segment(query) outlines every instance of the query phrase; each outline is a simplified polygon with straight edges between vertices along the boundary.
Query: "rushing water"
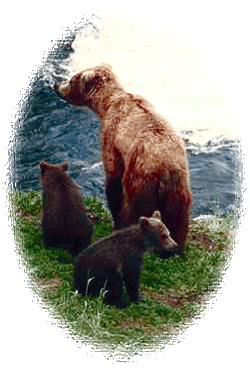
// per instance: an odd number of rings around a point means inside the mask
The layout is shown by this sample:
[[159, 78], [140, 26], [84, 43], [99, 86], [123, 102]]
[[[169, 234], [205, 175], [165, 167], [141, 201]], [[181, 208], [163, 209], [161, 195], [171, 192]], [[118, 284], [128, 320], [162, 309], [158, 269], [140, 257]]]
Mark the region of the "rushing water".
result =
[[[78, 68], [80, 51], [89, 47], [86, 36], [79, 33], [71, 45], [72, 40], [57, 48], [55, 53], [51, 55], [44, 67], [36, 77], [27, 101], [24, 105], [19, 126], [15, 133], [12, 157], [13, 168], [10, 177], [10, 182], [14, 188], [22, 190], [39, 189], [38, 170], [39, 161], [46, 159], [53, 163], [67, 159], [70, 165], [70, 173], [81, 187], [84, 196], [96, 195], [106, 202], [104, 187], [105, 180], [100, 152], [100, 122], [95, 113], [72, 106], [59, 98], [53, 90], [52, 86], [56, 78], [60, 78], [64, 73], [60, 63], [68, 54], [67, 63], [69, 74], [73, 74]], [[222, 214], [235, 207], [238, 189], [236, 185], [238, 180], [239, 166], [237, 160], [239, 145], [235, 134], [231, 135], [233, 131], [233, 126], [226, 116], [224, 107], [219, 106], [217, 97], [206, 99], [201, 94], [199, 100], [196, 96], [191, 99], [192, 105], [188, 103], [188, 107], [183, 114], [176, 115], [179, 102], [176, 90], [172, 96], [166, 99], [170, 115], [165, 114], [166, 118], [174, 124], [181, 134], [186, 143], [190, 170], [193, 199], [192, 215], [209, 214], [216, 211]], [[139, 86], [136, 92], [136, 83], [132, 86], [133, 75], [123, 68], [120, 72], [123, 77], [125, 72], [130, 74], [130, 81], [125, 81], [132, 91], [143, 95], [144, 86]], [[117, 61], [110, 54], [117, 55], [112, 48], [109, 52], [109, 62], [116, 66], [115, 71], [119, 70]], [[197, 122], [187, 119], [189, 112], [199, 112]], [[208, 121], [202, 121], [203, 125], [196, 124], [200, 119], [200, 114], [209, 117]], [[145, 96], [149, 97], [152, 92], [151, 86], [149, 90], [145, 89]], [[89, 57], [83, 67], [94, 62]], [[168, 89], [158, 83], [158, 88], [167, 90], [170, 95]], [[187, 99], [182, 95], [181, 102], [187, 104]], [[182, 119], [185, 115], [186, 120], [184, 125]], [[104, 48], [114, 44], [104, 44]], [[93, 48], [93, 39], [89, 45]], [[221, 119], [221, 125], [217, 124]], [[98, 37], [94, 35], [98, 42]]]

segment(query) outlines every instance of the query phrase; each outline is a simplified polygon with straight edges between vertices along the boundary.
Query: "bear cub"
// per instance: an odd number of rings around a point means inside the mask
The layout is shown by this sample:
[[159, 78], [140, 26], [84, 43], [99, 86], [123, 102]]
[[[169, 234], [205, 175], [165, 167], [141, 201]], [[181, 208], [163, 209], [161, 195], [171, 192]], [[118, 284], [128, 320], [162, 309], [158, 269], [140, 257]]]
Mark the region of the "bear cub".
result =
[[91, 243], [92, 227], [88, 219], [79, 189], [67, 172], [69, 167], [67, 162], [52, 165], [44, 161], [40, 163], [41, 174], [40, 178], [43, 191], [42, 218], [43, 243], [48, 247], [52, 247], [63, 248], [73, 255], [74, 257]]
[[158, 249], [166, 251], [174, 251], [178, 246], [171, 237], [168, 229], [161, 220], [161, 216], [159, 211], [155, 211], [150, 218], [140, 216], [138, 225], [133, 225], [127, 228], [113, 232], [111, 236], [98, 240], [78, 255], [75, 260], [75, 266], [74, 277], [75, 287], [79, 293], [86, 295], [99, 296], [102, 287], [107, 291], [105, 297], [105, 302], [120, 308], [126, 307], [126, 303], [122, 301], [122, 290], [124, 281], [130, 301], [139, 301], [139, 287], [140, 273], [143, 262], [143, 254], [150, 248]]

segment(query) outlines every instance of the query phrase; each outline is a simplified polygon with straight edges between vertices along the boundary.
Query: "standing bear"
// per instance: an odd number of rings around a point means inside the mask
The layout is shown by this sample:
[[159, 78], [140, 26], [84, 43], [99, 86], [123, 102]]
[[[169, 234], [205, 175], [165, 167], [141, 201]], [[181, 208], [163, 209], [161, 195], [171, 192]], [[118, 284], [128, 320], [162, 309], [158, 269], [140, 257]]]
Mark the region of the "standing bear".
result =
[[48, 247], [52, 247], [63, 248], [75, 256], [91, 243], [92, 227], [88, 219], [79, 189], [67, 172], [69, 167], [67, 162], [52, 165], [45, 161], [40, 163], [41, 174], [40, 178], [43, 191], [42, 220], [43, 243]]
[[106, 291], [105, 301], [111, 305], [115, 305], [120, 308], [126, 307], [126, 303], [122, 301], [122, 290], [124, 281], [130, 301], [139, 301], [139, 291], [140, 273], [143, 262], [143, 254], [150, 248], [158, 249], [168, 251], [174, 250], [177, 246], [175, 242], [171, 237], [169, 231], [161, 221], [161, 216], [159, 211], [155, 211], [151, 218], [140, 217], [139, 224], [135, 225], [116, 231], [110, 236], [106, 238], [100, 239], [91, 245], [76, 257], [75, 262], [75, 270], [74, 274], [75, 288], [83, 295], [89, 294], [93, 296], [99, 296], [101, 290], [103, 287]]
[[150, 217], [156, 208], [162, 214], [162, 220], [169, 229], [172, 237], [179, 244], [179, 253], [183, 250], [188, 231], [191, 205], [191, 193], [188, 167], [184, 142], [168, 121], [157, 112], [152, 105], [142, 97], [126, 92], [119, 83], [110, 65], [105, 64], [87, 69], [73, 76], [70, 80], [55, 86], [56, 93], [67, 101], [78, 106], [87, 106], [98, 114], [102, 124], [101, 129], [101, 139], [102, 155], [106, 177], [106, 193], [108, 202], [114, 221], [114, 229], [120, 229], [137, 223], [140, 216]]

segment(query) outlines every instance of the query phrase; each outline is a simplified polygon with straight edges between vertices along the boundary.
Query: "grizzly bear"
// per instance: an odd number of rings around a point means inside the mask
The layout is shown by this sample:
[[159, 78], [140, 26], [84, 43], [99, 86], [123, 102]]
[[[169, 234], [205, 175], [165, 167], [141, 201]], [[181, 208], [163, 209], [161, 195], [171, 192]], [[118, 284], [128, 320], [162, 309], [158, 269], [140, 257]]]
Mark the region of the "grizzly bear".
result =
[[101, 134], [102, 157], [106, 174], [106, 193], [108, 202], [114, 221], [114, 229], [120, 229], [136, 223], [140, 216], [150, 217], [155, 209], [159, 209], [164, 223], [168, 228], [173, 238], [179, 246], [179, 251], [183, 250], [188, 231], [191, 205], [191, 194], [189, 173], [184, 142], [168, 121], [157, 112], [152, 105], [142, 97], [126, 92], [119, 83], [110, 65], [105, 64], [87, 69], [73, 76], [70, 80], [55, 86], [56, 92], [65, 100], [78, 106], [87, 106], [98, 114], [102, 123]]
[[74, 275], [75, 287], [79, 293], [86, 295], [98, 296], [102, 288], [106, 289], [105, 302], [109, 304], [122, 308], [126, 307], [126, 303], [122, 301], [122, 290], [124, 281], [130, 301], [139, 301], [139, 287], [140, 273], [143, 261], [143, 255], [150, 247], [155, 250], [160, 249], [168, 251], [173, 251], [178, 246], [171, 237], [169, 231], [161, 220], [160, 211], [155, 211], [151, 218], [140, 217], [139, 224], [113, 232], [111, 236], [101, 239], [92, 244], [75, 258], [75, 270]]
[[67, 171], [69, 167], [67, 162], [52, 165], [45, 161], [40, 163], [41, 174], [40, 178], [43, 191], [42, 218], [42, 225], [43, 239], [45, 246], [63, 248], [75, 256], [91, 243], [92, 227], [87, 217], [85, 209], [78, 186], [74, 183]]

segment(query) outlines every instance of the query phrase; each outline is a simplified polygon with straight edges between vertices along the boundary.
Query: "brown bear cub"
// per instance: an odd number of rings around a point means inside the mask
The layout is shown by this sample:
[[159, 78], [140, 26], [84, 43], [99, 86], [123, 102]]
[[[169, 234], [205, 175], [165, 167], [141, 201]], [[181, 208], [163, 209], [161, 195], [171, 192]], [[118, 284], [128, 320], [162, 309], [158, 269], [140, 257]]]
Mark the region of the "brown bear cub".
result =
[[74, 274], [75, 288], [82, 294], [89, 294], [93, 296], [99, 296], [101, 289], [107, 290], [105, 297], [106, 303], [122, 308], [126, 307], [126, 303], [122, 301], [122, 290], [124, 281], [130, 301], [139, 301], [139, 287], [140, 273], [143, 261], [143, 254], [150, 248], [173, 251], [177, 248], [177, 245], [170, 235], [169, 231], [161, 221], [160, 211], [155, 211], [151, 218], [140, 217], [139, 224], [120, 230], [114, 232], [111, 236], [98, 240], [78, 255], [75, 260], [75, 270]]
[[137, 222], [140, 216], [150, 217], [156, 208], [161, 212], [163, 222], [169, 229], [172, 237], [180, 247], [179, 252], [183, 249], [188, 232], [191, 204], [191, 193], [188, 167], [184, 142], [167, 120], [159, 114], [149, 102], [142, 97], [126, 92], [119, 83], [110, 65], [100, 65], [83, 71], [77, 74], [68, 81], [54, 87], [60, 97], [73, 104], [80, 106], [87, 106], [98, 114], [102, 122], [101, 135], [102, 156], [106, 175], [106, 191], [108, 203], [115, 223], [114, 229], [121, 229]]
[[40, 178], [43, 191], [42, 220], [43, 242], [48, 247], [52, 247], [63, 248], [75, 256], [91, 243], [92, 227], [87, 217], [80, 192], [78, 187], [67, 172], [69, 167], [67, 162], [52, 165], [45, 161], [40, 163], [41, 174]]

